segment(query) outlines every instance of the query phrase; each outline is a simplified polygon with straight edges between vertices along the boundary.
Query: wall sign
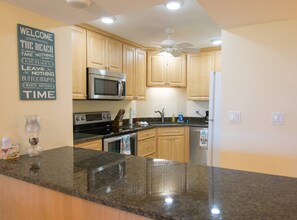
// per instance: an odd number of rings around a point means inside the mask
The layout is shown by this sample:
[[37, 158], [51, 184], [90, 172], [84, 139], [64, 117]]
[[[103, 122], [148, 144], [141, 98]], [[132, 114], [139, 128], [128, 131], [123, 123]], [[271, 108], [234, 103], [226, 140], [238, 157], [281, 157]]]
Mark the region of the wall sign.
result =
[[55, 63], [55, 59], [54, 34], [52, 33], [19, 24], [17, 24], [18, 42], [18, 52], [19, 74], [20, 100], [56, 100], [56, 84]]

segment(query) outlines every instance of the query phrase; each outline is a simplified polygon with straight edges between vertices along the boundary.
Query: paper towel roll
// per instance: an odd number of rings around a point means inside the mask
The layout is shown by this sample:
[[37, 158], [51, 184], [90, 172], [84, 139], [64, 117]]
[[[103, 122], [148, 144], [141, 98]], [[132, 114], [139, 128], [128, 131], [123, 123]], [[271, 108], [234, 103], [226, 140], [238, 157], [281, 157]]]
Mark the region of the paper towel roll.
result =
[[129, 124], [132, 125], [133, 124], [132, 113], [132, 108], [130, 108], [129, 111]]

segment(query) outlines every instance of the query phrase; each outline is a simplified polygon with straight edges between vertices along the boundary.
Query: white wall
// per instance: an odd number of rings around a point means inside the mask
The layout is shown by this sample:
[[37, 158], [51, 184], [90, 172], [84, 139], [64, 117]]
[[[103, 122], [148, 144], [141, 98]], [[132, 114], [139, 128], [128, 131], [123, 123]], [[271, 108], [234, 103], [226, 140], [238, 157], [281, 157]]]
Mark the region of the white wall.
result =
[[192, 117], [197, 117], [199, 116], [194, 112], [198, 110], [204, 115], [206, 110], [208, 110], [208, 101], [186, 101], [186, 88], [158, 88], [152, 87], [147, 89], [146, 96], [146, 100], [142, 101], [73, 101], [73, 112], [107, 111], [111, 111], [112, 117], [113, 119], [120, 108], [124, 108], [126, 111], [125, 118], [129, 118], [129, 108], [131, 107], [133, 110], [133, 118], [138, 117], [159, 117], [161, 116], [153, 111], [164, 109], [165, 113], [165, 117], [172, 117], [172, 113], [177, 117], [178, 114], [181, 113], [185, 116]]
[[[221, 115], [222, 121], [221, 136], [222, 140], [221, 145], [221, 162], [219, 166], [239, 169], [297, 177], [297, 104], [296, 100], [297, 88], [297, 20], [284, 21], [262, 24], [230, 29], [223, 31], [222, 35], [224, 44], [222, 50], [222, 110]], [[272, 125], [271, 118], [271, 112], [286, 112], [285, 125]], [[241, 124], [232, 124], [228, 122], [227, 117], [228, 112], [233, 110], [241, 111]]]
[[[71, 35], [70, 28], [59, 22], [29, 11], [1, 2], [0, 3], [0, 60], [1, 64], [0, 97], [1, 104], [0, 111], [0, 138], [5, 137], [11, 137], [14, 143], [19, 143], [21, 148], [21, 153], [25, 152], [26, 148], [29, 144], [24, 131], [25, 119], [25, 115], [36, 114], [40, 116], [42, 129], [40, 135], [40, 144], [46, 149], [68, 145], [72, 145], [72, 121], [71, 86], [72, 82], [71, 69]], [[20, 101], [19, 96], [18, 65], [17, 34], [17, 23], [49, 31], [55, 33], [55, 43], [57, 100], [51, 101]]]

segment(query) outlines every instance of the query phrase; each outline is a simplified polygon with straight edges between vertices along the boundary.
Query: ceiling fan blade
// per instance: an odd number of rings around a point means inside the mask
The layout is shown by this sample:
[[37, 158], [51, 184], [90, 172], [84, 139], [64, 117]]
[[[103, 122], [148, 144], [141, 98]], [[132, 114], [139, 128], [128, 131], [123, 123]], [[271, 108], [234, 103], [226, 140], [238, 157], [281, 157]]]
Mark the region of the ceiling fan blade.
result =
[[174, 51], [170, 52], [171, 55], [175, 57], [179, 57], [181, 54], [181, 53], [177, 51]]
[[180, 48], [184, 48], [193, 47], [194, 45], [188, 42], [181, 42], [183, 43], [178, 43], [174, 46]]
[[195, 48], [184, 48], [180, 51], [187, 53], [198, 53], [200, 50], [201, 49]]

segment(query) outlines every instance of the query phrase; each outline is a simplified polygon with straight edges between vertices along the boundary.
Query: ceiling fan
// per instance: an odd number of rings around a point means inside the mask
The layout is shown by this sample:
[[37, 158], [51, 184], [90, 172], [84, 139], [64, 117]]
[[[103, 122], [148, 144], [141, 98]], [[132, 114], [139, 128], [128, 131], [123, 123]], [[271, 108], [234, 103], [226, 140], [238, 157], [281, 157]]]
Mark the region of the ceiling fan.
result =
[[167, 39], [164, 40], [160, 42], [151, 42], [160, 46], [160, 50], [163, 51], [167, 52], [171, 54], [175, 57], [177, 57], [181, 55], [183, 53], [195, 53], [199, 52], [199, 50], [198, 48], [194, 48], [193, 49], [194, 45], [188, 42], [185, 42], [177, 43], [172, 39], [172, 35], [174, 32], [174, 30], [169, 28], [165, 29], [165, 31], [167, 35]]

